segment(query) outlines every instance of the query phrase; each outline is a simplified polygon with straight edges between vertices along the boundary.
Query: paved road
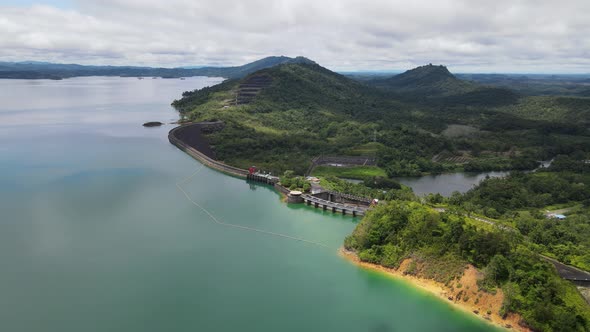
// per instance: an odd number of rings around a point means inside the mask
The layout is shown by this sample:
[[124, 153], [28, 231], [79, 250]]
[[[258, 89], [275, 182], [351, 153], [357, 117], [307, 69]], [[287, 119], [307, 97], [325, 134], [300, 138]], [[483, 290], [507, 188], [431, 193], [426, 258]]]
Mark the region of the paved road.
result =
[[590, 273], [580, 269], [561, 263], [556, 260], [546, 256], [540, 255], [543, 259], [552, 263], [556, 268], [561, 277], [568, 280], [577, 281], [585, 281], [590, 282]]

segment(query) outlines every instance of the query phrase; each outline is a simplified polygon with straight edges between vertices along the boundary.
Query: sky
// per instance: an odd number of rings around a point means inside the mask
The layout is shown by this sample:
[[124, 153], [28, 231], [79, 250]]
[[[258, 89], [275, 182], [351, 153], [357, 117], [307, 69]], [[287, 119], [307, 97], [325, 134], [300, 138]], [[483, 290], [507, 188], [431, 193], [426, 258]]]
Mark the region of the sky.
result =
[[22, 61], [26, 60], [103, 65], [141, 65], [170, 67], [196, 65], [239, 65], [271, 55], [305, 56], [330, 69], [339, 71], [402, 70], [429, 63], [447, 65], [452, 72], [553, 73], [590, 73], [590, 0], [413, 0], [409, 1], [387, 0], [48, 0], [41, 1], [0, 0], [0, 61]]

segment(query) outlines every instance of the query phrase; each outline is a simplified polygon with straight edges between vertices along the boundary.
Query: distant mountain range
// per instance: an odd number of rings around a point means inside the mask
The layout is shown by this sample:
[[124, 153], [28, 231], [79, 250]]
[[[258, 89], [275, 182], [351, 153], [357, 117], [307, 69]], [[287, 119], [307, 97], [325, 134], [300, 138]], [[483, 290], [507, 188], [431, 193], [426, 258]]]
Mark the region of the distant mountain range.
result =
[[225, 67], [176, 68], [162, 68], [127, 66], [89, 66], [74, 64], [59, 64], [44, 62], [29, 61], [19, 62], [0, 62], [0, 78], [19, 79], [61, 79], [82, 76], [110, 76], [133, 77], [153, 77], [174, 78], [196, 76], [203, 76], [233, 78], [240, 78], [259, 70], [286, 63], [315, 63], [312, 61], [303, 57], [292, 58], [283, 56], [271, 56], [241, 66]]
[[[452, 74], [445, 66], [428, 64], [400, 73], [378, 71], [352, 72], [341, 73], [348, 77], [380, 90], [400, 95], [400, 99], [432, 103], [483, 105], [504, 105], [513, 103], [517, 97], [516, 94], [525, 95], [553, 95], [590, 97], [590, 74], [568, 75], [538, 74]], [[60, 79], [83, 76], [155, 77], [174, 78], [197, 76], [222, 77], [229, 79], [239, 79], [260, 70], [284, 64], [316, 64], [315, 62], [304, 57], [271, 56], [244, 65], [227, 67], [201, 66], [190, 66], [171, 68], [132, 66], [90, 66], [75, 64], [62, 64], [34, 61], [8, 62], [0, 62], [0, 78], [9, 79]]]

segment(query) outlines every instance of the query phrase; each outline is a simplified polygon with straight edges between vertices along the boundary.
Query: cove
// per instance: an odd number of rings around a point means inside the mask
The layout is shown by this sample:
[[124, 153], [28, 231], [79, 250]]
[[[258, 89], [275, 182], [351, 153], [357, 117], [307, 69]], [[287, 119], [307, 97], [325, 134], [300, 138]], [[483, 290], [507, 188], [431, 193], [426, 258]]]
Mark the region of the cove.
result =
[[[277, 192], [266, 186], [254, 185], [205, 168], [182, 186], [192, 198], [224, 222], [280, 233], [325, 244], [328, 248], [217, 225], [208, 215], [191, 204], [175, 185], [195, 172], [201, 165], [168, 142], [167, 135], [178, 115], [168, 105], [183, 92], [222, 81], [214, 78], [188, 78], [184, 80], [146, 80], [93, 77], [54, 81], [0, 80], [0, 250], [2, 269], [0, 276], [0, 330], [5, 331], [303, 331], [491, 331], [495, 328], [403, 282], [355, 266], [337, 255], [344, 237], [351, 233], [359, 220], [303, 206], [285, 205]], [[153, 128], [141, 127], [142, 122], [161, 121], [167, 125]]]
[[[454, 191], [464, 193], [476, 186], [483, 180], [488, 177], [493, 178], [504, 177], [510, 174], [510, 171], [491, 171], [489, 172], [464, 172], [446, 173], [413, 177], [400, 177], [394, 178], [399, 182], [412, 188], [415, 194], [422, 196], [431, 193], [439, 193], [444, 196], [451, 196]], [[541, 161], [539, 167], [525, 172], [534, 172], [539, 169], [549, 167], [553, 160], [547, 160]]]
[[485, 172], [481, 173], [459, 172], [454, 173], [447, 173], [432, 175], [428, 175], [417, 177], [402, 177], [394, 178], [399, 182], [412, 188], [415, 194], [421, 196], [430, 193], [439, 193], [444, 196], [449, 196], [455, 191], [462, 193], [466, 192], [474, 187], [487, 177], [502, 177], [508, 175], [510, 172]]

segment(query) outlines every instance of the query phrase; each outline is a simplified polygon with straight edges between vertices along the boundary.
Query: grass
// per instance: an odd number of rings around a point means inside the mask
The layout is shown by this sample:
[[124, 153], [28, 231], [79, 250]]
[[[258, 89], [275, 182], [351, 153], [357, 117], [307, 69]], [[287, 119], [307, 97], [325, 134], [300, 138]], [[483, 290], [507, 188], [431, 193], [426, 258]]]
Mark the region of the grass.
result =
[[570, 265], [574, 266], [578, 268], [586, 271], [590, 271], [590, 264], [583, 258], [585, 257], [575, 256], [571, 258]]
[[[579, 256], [571, 256], [571, 257], [570, 261], [565, 265], [569, 265], [577, 268], [582, 270], [590, 272], [590, 266], [584, 258], [585, 257]], [[542, 252], [542, 255], [549, 257], [558, 261], [560, 261], [559, 257], [554, 253], [546, 250]]]
[[568, 283], [564, 283], [565, 289], [565, 293], [564, 300], [567, 305], [577, 308], [577, 312], [583, 313], [583, 318], [588, 321], [590, 321], [590, 310], [588, 310], [588, 305], [573, 284]]
[[317, 166], [311, 175], [321, 177], [333, 176], [341, 178], [359, 179], [360, 180], [364, 179], [368, 177], [374, 177], [376, 176], [387, 177], [386, 172], [382, 169], [378, 167], [374, 166], [361, 166], [345, 167], [323, 166]]
[[479, 229], [491, 232], [496, 231], [499, 229], [495, 226], [469, 217], [465, 217], [465, 222], [469, 225], [475, 226], [478, 230]]
[[581, 204], [580, 204], [576, 202], [569, 202], [567, 203], [557, 204], [545, 206], [545, 207], [540, 210], [545, 211], [545, 210], [549, 211], [565, 209], [571, 209], [581, 207]]
[[[466, 262], [459, 258], [449, 254], [445, 254], [443, 257], [439, 257], [425, 249], [419, 251], [414, 254], [414, 261], [418, 261], [421, 266], [421, 275], [429, 279], [433, 279], [442, 283], [447, 283], [462, 276], [465, 268]], [[456, 288], [460, 288], [463, 286], [459, 283]]]
[[259, 123], [255, 121], [249, 120], [245, 120], [247, 121], [242, 122], [242, 124], [248, 127], [252, 128], [258, 132], [268, 134], [277, 135], [286, 134], [286, 131], [266, 126], [264, 126]]
[[370, 142], [352, 148], [346, 152], [351, 155], [366, 156], [376, 156], [378, 151], [382, 146], [383, 148], [383, 144], [376, 142]]

